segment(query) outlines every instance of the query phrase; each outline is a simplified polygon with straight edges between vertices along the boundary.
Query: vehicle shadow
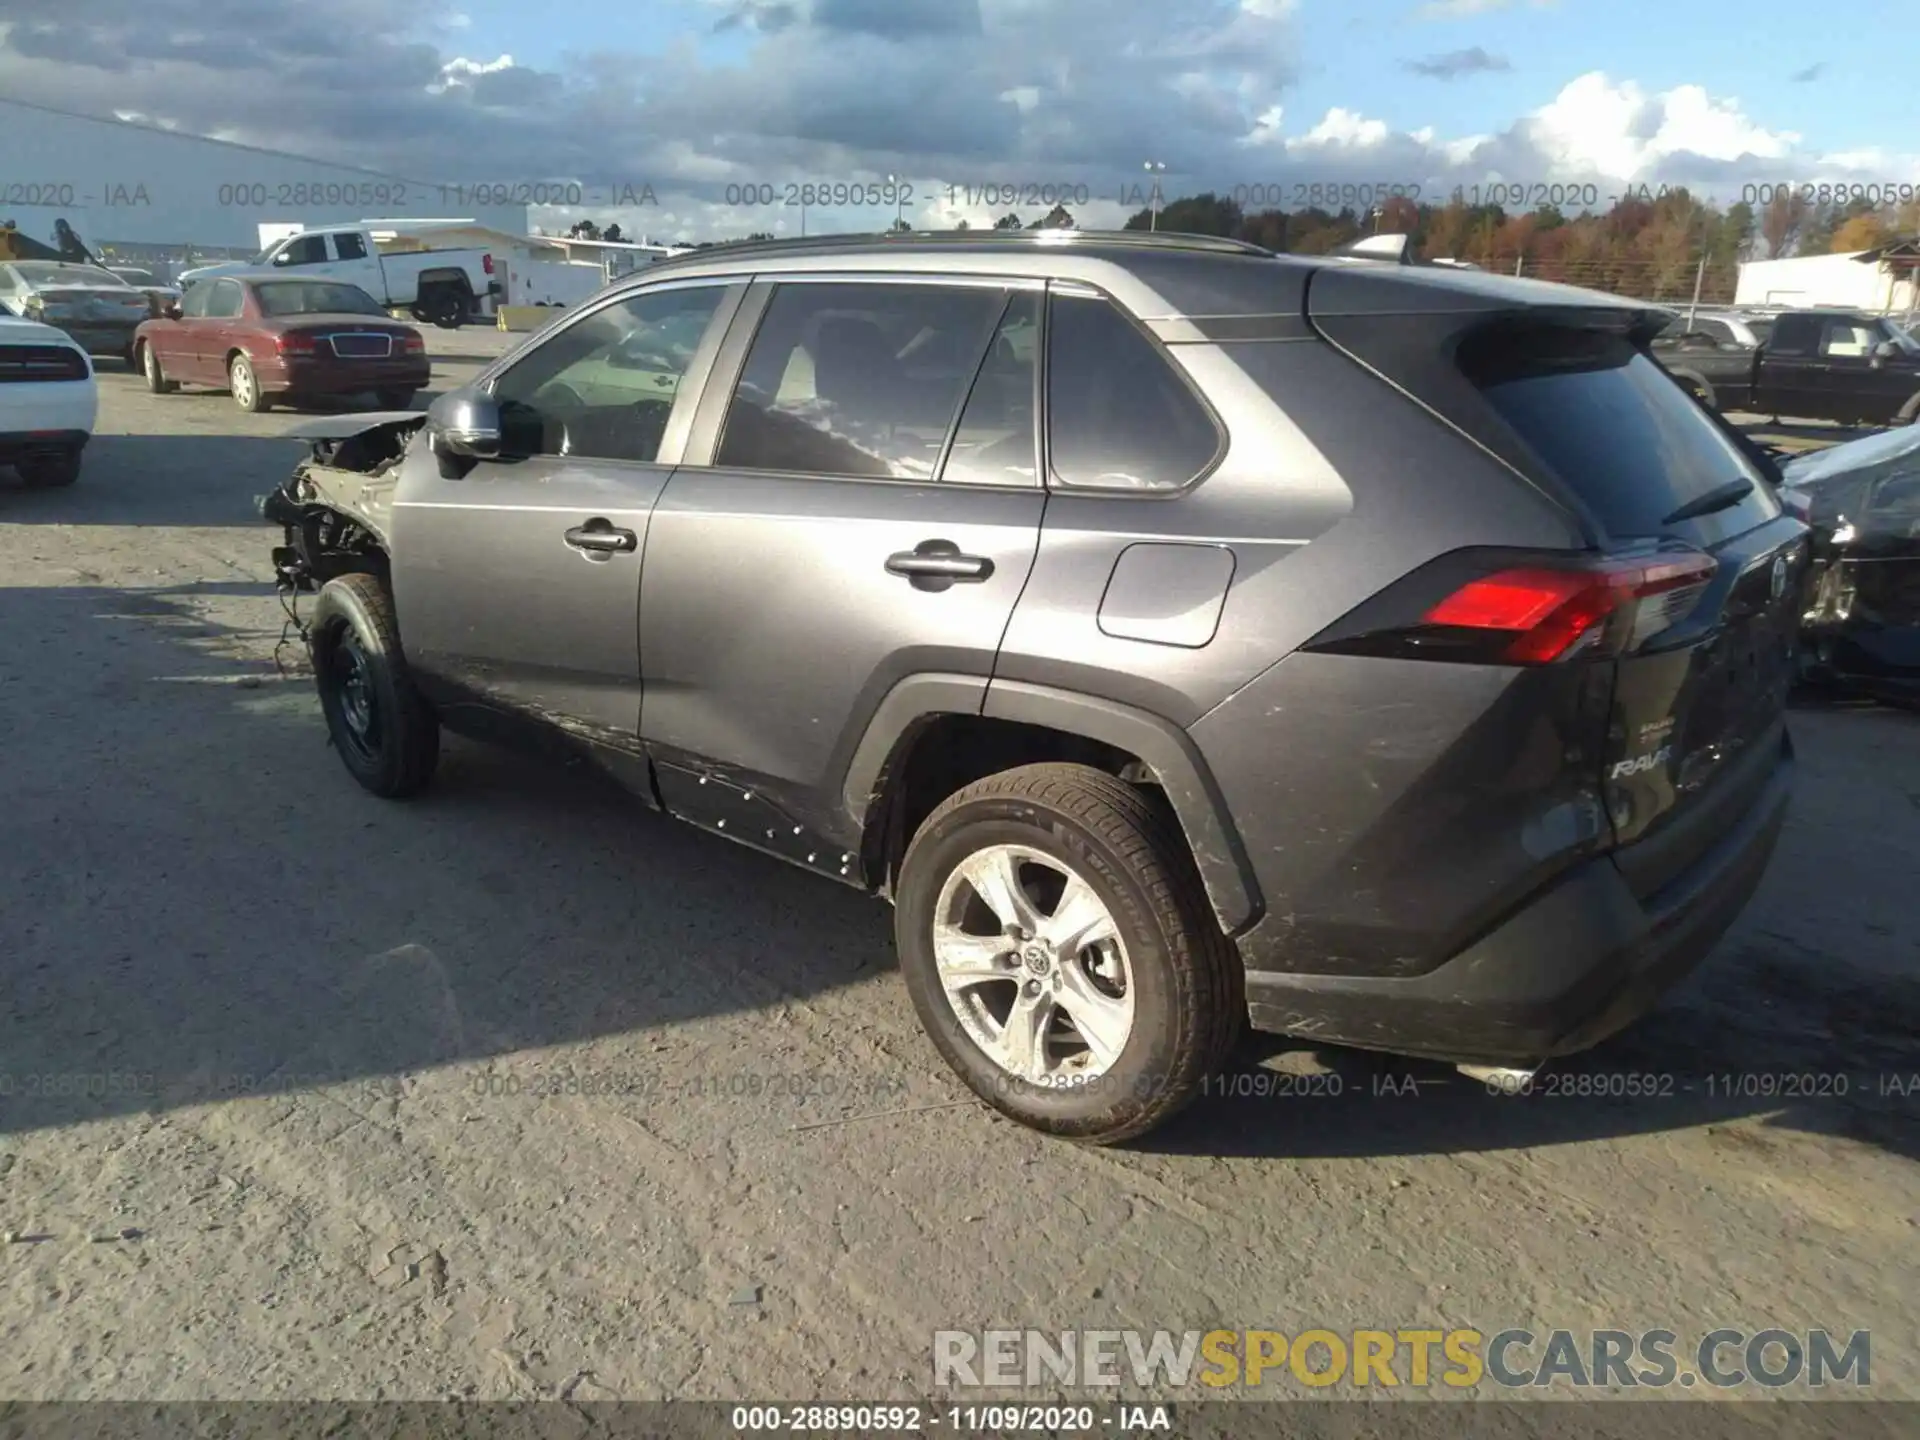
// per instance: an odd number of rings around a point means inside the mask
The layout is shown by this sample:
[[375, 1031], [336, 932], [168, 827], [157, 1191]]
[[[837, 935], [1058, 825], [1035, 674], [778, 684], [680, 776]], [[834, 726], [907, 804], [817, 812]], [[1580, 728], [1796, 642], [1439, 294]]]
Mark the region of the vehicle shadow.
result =
[[10, 740], [0, 791], [14, 861], [0, 879], [0, 1133], [413, 1071], [792, 1002], [866, 979], [891, 962], [887, 911], [873, 900], [644, 811], [587, 767], [553, 766], [450, 740], [433, 790], [412, 804], [380, 802], [350, 783], [329, 747], [297, 645], [285, 651], [286, 676], [268, 659], [284, 622], [269, 586], [232, 582], [142, 590], [84, 587], [8, 590], [0, 647], [0, 720]]
[[98, 434], [86, 445], [79, 480], [69, 488], [26, 489], [12, 470], [0, 465], [0, 524], [20, 525], [171, 526], [208, 527], [251, 525], [264, 527], [257, 499], [282, 483], [307, 450], [307, 442], [292, 439], [221, 434]]
[[[0, 875], [0, 1134], [415, 1072], [803, 1003], [894, 968], [888, 910], [865, 896], [643, 810], [590, 767], [535, 762], [452, 739], [431, 791], [411, 803], [380, 802], [352, 785], [329, 750], [297, 643], [273, 655], [286, 621], [267, 585], [240, 581], [143, 588], [11, 588], [0, 640], [0, 721], [10, 741], [0, 792], [13, 861]], [[1553, 1068], [1564, 1090], [1509, 1099], [1445, 1068], [1255, 1041], [1197, 1105], [1140, 1147], [1161, 1153], [1286, 1158], [1506, 1150], [1765, 1117], [1767, 1125], [1849, 1137], [1920, 1159], [1920, 1095], [1880, 1094], [1882, 1078], [1920, 1070], [1920, 1005], [1909, 969], [1875, 973], [1771, 933], [1761, 904], [1685, 991], [1609, 1045]], [[1886, 869], [1843, 862], [1834, 902], [1865, 915], [1887, 915]], [[1653, 1094], [1626, 1095], [1620, 1076], [1649, 1077]], [[1262, 1065], [1281, 1053], [1291, 1087]]]
[[1636, 1024], [1590, 1051], [1553, 1062], [1526, 1083], [1514, 1076], [1472, 1079], [1445, 1065], [1262, 1036], [1251, 1037], [1183, 1122], [1144, 1139], [1141, 1148], [1158, 1153], [1305, 1159], [1486, 1152], [1708, 1126], [1732, 1145], [1763, 1151], [1774, 1129], [1849, 1139], [1920, 1161], [1920, 990], [1909, 977], [1882, 977], [1782, 945], [1741, 926], [1697, 975]]

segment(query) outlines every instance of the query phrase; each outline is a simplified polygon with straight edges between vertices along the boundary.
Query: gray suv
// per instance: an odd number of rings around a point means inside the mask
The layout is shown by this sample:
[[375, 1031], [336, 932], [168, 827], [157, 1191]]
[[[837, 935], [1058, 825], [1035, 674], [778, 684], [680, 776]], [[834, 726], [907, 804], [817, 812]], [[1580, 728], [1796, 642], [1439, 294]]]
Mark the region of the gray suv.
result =
[[316, 453], [268, 503], [284, 586], [318, 593], [306, 630], [328, 728], [350, 773], [376, 795], [409, 796], [429, 782], [443, 729], [583, 755], [651, 807], [892, 901], [903, 977], [933, 1043], [979, 1096], [1027, 1125], [1094, 1142], [1140, 1135], [1199, 1091], [1243, 1026], [1482, 1067], [1528, 1069], [1616, 1032], [1705, 954], [1754, 891], [1783, 821], [1792, 761], [1783, 716], [1807, 542], [1750, 456], [1649, 358], [1669, 313], [1600, 294], [1458, 270], [1284, 257], [1236, 242], [1166, 235], [993, 233], [831, 239], [731, 247], [657, 264], [599, 294], [419, 414], [310, 425]]

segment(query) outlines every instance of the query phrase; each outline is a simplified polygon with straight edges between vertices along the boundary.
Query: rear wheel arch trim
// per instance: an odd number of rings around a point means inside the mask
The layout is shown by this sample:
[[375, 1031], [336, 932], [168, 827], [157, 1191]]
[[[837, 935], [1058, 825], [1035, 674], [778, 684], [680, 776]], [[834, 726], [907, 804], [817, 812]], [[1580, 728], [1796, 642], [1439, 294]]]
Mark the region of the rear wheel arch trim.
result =
[[847, 769], [841, 800], [855, 833], [863, 831], [883, 797], [886, 781], [922, 723], [947, 714], [962, 714], [1034, 725], [1085, 737], [1138, 756], [1157, 776], [1186, 836], [1214, 913], [1224, 932], [1234, 937], [1251, 928], [1264, 914], [1258, 889], [1226, 804], [1191, 739], [1169, 721], [1132, 707], [1051, 686], [949, 674], [920, 674], [900, 680], [875, 708]]

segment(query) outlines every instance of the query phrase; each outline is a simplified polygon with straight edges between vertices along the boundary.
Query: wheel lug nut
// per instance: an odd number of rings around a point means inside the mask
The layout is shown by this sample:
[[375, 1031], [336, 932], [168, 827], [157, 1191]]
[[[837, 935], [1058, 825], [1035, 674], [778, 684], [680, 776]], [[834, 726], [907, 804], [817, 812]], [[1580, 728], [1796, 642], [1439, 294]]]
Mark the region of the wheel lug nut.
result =
[[1023, 987], [1024, 994], [1029, 998], [1037, 997], [1041, 991], [1040, 983], [1036, 980], [1028, 980]]

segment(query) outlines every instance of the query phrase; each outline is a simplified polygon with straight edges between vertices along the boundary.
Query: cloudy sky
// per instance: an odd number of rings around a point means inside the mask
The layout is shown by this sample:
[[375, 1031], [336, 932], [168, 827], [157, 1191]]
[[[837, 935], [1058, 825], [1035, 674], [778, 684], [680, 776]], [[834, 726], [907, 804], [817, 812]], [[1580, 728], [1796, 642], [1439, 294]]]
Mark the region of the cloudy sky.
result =
[[[1332, 183], [1419, 185], [1426, 197], [1488, 182], [1591, 184], [1606, 196], [1626, 186], [1684, 182], [1725, 193], [1785, 178], [1920, 182], [1913, 58], [1911, 0], [1853, 0], [1824, 28], [1805, 0], [1750, 0], [1736, 8], [1684, 0], [633, 0], [325, 0], [0, 0], [0, 97], [158, 124], [444, 184], [580, 180], [593, 201], [645, 183], [657, 203], [639, 212], [591, 211], [657, 234], [795, 230], [795, 210], [743, 204], [750, 187], [902, 179], [914, 190], [906, 218], [930, 225], [989, 221], [1008, 207], [977, 187], [1067, 187], [1082, 224], [1113, 224], [1136, 207], [1147, 161], [1165, 165], [1164, 192]], [[813, 212], [813, 230], [890, 221], [888, 212]]]

